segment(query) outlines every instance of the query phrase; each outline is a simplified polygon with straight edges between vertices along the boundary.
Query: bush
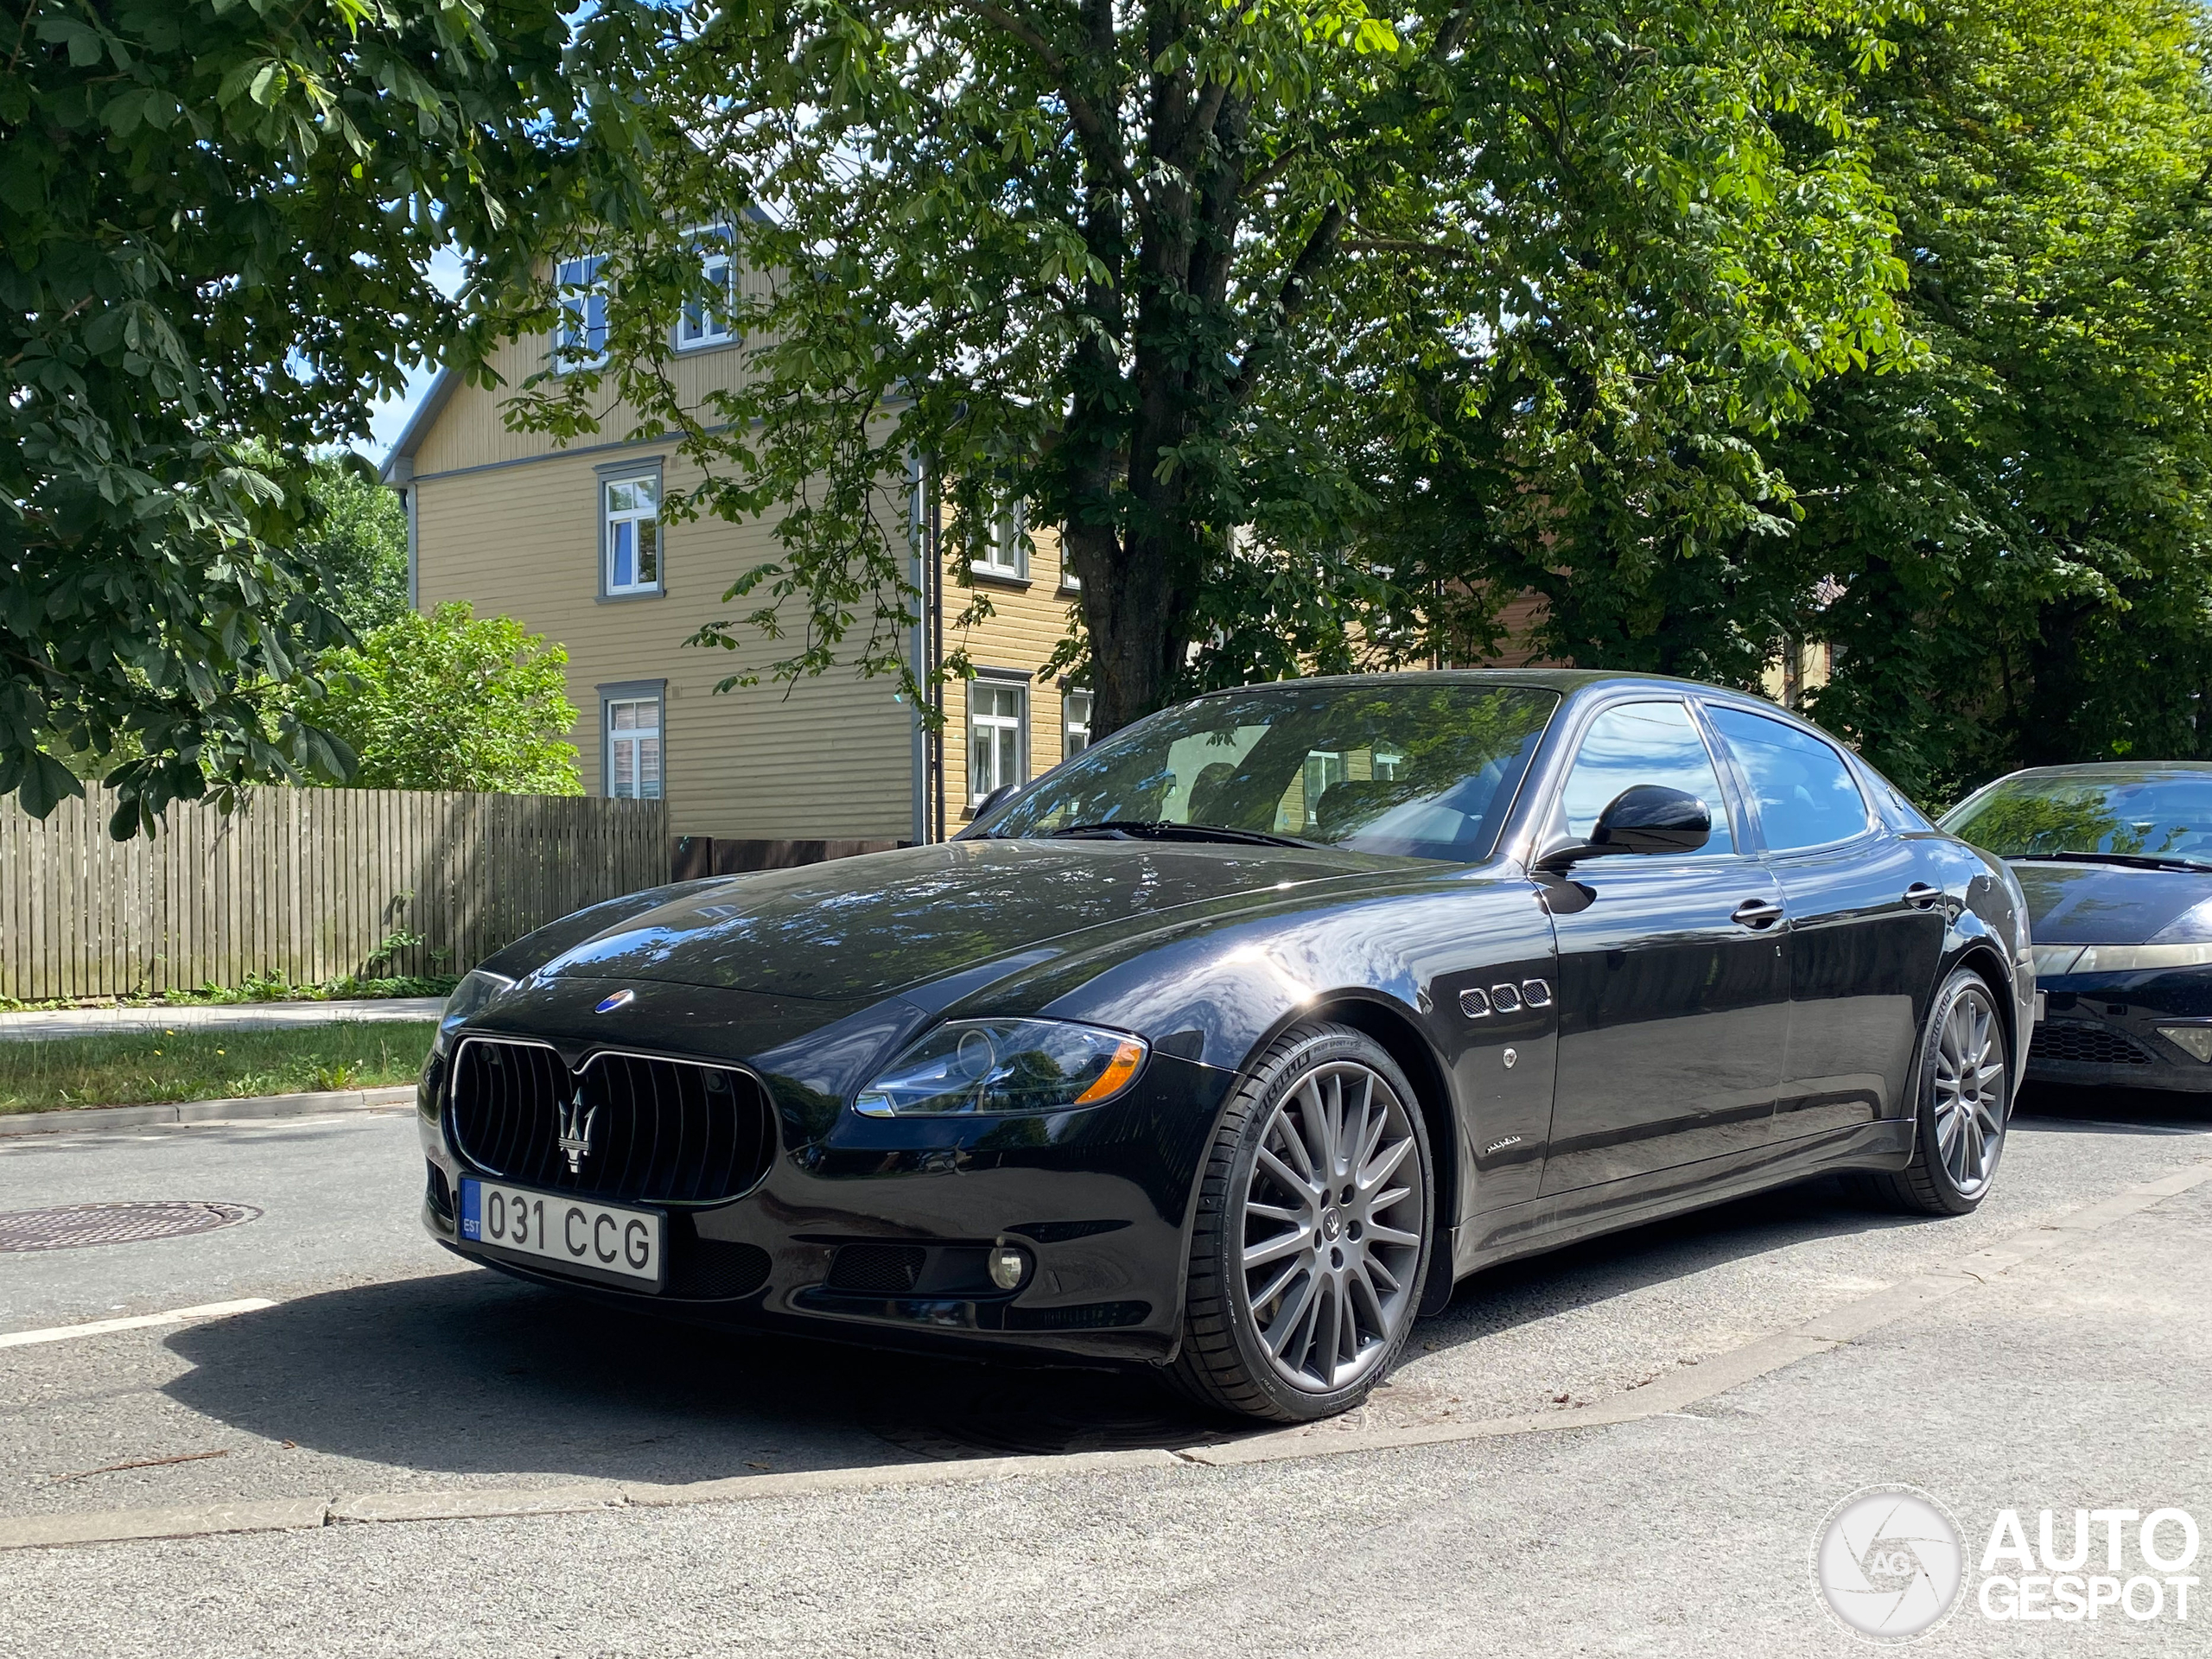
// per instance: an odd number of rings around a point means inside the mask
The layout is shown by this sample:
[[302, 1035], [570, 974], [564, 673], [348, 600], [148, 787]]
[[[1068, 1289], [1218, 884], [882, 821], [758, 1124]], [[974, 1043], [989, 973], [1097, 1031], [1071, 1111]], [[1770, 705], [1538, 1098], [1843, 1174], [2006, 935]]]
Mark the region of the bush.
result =
[[579, 715], [566, 696], [566, 651], [506, 617], [475, 619], [468, 603], [453, 601], [426, 616], [410, 611], [365, 635], [359, 648], [329, 652], [322, 662], [330, 690], [302, 715], [349, 745], [359, 759], [354, 787], [582, 795], [576, 747], [568, 740]]

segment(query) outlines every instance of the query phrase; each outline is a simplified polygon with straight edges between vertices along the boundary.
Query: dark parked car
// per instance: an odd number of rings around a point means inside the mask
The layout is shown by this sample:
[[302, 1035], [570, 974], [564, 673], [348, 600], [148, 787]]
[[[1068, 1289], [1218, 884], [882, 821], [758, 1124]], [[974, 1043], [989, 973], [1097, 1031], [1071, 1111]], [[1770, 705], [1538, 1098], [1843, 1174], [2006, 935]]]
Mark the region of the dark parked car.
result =
[[2026, 1066], [2029, 1078], [2055, 1083], [2212, 1091], [2212, 763], [2091, 763], [2019, 771], [1985, 786], [1944, 817], [1945, 829], [2012, 862], [2028, 901], [2038, 984], [2047, 994], [2047, 1020], [2037, 1029]]
[[1972, 1210], [1994, 1178], [2034, 995], [2018, 888], [2006, 866], [1938, 831], [1853, 754], [1768, 703], [1676, 680], [1577, 672], [1487, 671], [1360, 677], [1272, 684], [1207, 696], [1128, 727], [988, 810], [950, 843], [655, 890], [581, 912], [498, 954], [457, 989], [422, 1082], [427, 1226], [460, 1254], [519, 1275], [702, 1319], [890, 1343], [944, 1342], [1160, 1365], [1200, 1402], [1279, 1421], [1315, 1418], [1357, 1402], [1459, 1278], [1503, 1260], [1826, 1172], [1852, 1172], [1881, 1201], [1939, 1215]]

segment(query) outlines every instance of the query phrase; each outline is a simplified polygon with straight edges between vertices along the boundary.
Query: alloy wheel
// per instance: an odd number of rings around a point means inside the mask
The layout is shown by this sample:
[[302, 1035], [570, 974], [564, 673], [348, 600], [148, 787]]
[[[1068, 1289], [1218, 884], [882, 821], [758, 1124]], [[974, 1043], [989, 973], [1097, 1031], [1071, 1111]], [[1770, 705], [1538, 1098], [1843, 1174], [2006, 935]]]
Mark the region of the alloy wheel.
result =
[[1355, 1060], [1325, 1063], [1305, 1077], [1277, 1103], [1263, 1132], [1236, 1215], [1243, 1300], [1276, 1374], [1300, 1390], [1325, 1393], [1351, 1386], [1382, 1361], [1414, 1311], [1427, 1204], [1408, 1107], [1380, 1074]]
[[1954, 1186], [1962, 1197], [1973, 1197], [1987, 1185], [1996, 1169], [2005, 1135], [2005, 1065], [2001, 1048], [2001, 1028], [1993, 1001], [1978, 986], [1968, 986], [1949, 1004], [1937, 1035], [1933, 1081], [1937, 1154]]

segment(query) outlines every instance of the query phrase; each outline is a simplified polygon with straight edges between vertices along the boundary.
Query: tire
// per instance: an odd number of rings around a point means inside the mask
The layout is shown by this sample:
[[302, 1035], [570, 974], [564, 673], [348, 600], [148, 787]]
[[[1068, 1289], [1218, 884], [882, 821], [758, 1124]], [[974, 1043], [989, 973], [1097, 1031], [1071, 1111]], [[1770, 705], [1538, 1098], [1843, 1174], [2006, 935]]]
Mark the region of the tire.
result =
[[2012, 1083], [2006, 1052], [2005, 1030], [1996, 994], [1980, 973], [1962, 967], [1948, 976], [1931, 1006], [1916, 1074], [1915, 1148], [1911, 1162], [1902, 1171], [1867, 1173], [1856, 1178], [1863, 1196], [1880, 1207], [1923, 1215], [1960, 1216], [1977, 1210], [1993, 1184], [2009, 1120]]
[[1345, 1026], [1316, 1023], [1293, 1028], [1268, 1048], [1229, 1101], [1203, 1168], [1188, 1269], [1182, 1343], [1169, 1377], [1200, 1405], [1267, 1421], [1293, 1424], [1327, 1417], [1357, 1405], [1398, 1358], [1418, 1313], [1434, 1235], [1433, 1160], [1418, 1098], [1405, 1075], [1380, 1044]]

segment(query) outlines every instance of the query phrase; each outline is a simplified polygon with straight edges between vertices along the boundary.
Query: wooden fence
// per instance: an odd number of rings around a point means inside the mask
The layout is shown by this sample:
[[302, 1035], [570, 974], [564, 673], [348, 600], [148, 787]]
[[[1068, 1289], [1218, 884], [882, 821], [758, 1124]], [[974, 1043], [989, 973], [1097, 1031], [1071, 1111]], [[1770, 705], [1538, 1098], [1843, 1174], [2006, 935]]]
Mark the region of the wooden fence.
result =
[[342, 789], [260, 789], [228, 817], [209, 804], [173, 804], [159, 836], [117, 843], [105, 833], [114, 797], [96, 785], [40, 822], [10, 800], [0, 803], [0, 994], [22, 1000], [141, 995], [203, 984], [239, 985], [251, 974], [308, 983], [348, 973], [390, 976], [459, 973], [537, 926], [597, 901], [667, 881], [671, 861], [664, 802]]

